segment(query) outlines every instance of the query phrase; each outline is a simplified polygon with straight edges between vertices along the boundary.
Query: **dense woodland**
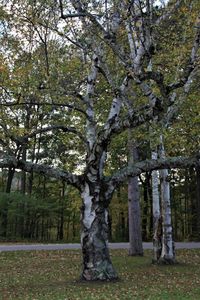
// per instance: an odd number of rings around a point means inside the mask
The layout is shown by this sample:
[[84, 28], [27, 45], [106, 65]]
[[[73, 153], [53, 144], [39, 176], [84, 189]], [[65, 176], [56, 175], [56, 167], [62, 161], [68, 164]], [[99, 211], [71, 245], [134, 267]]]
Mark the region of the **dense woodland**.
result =
[[[45, 242], [53, 241], [76, 242], [80, 242], [80, 212], [81, 200], [79, 195], [76, 190], [67, 186], [61, 182], [56, 182], [45, 177], [40, 177], [36, 176], [31, 195], [27, 191], [25, 194], [21, 192], [21, 173], [15, 174], [16, 178], [13, 182], [13, 189], [7, 194], [6, 189], [8, 177], [7, 170], [3, 170], [1, 181], [0, 206], [0, 218], [1, 222], [0, 233], [1, 241], [12, 241], [33, 240]], [[171, 192], [172, 222], [174, 230], [174, 241], [193, 240], [200, 241], [199, 231], [197, 225], [197, 213], [200, 191], [199, 174], [197, 175], [194, 169], [176, 172], [174, 169], [170, 174]], [[116, 242], [128, 242], [129, 238], [128, 229], [128, 196], [127, 183], [115, 192], [109, 211], [109, 241]], [[151, 241], [153, 232], [152, 203], [151, 174], [147, 173], [140, 180], [140, 197], [141, 213], [142, 237], [143, 241]], [[26, 188], [28, 191], [28, 181]], [[5, 215], [7, 216], [5, 221]]]
[[82, 278], [86, 280], [110, 280], [118, 278], [110, 259], [107, 241], [130, 241], [129, 255], [143, 255], [142, 241], [153, 240], [154, 253], [153, 258], [154, 263], [175, 263], [174, 240], [200, 240], [200, 109], [199, 84], [200, 4], [198, 0], [156, 1], [152, 0], [118, 1], [86, 1], [0, 0], [0, 37], [1, 41], [0, 66], [0, 201], [0, 236], [2, 240], [79, 241], [81, 232], [83, 263]]

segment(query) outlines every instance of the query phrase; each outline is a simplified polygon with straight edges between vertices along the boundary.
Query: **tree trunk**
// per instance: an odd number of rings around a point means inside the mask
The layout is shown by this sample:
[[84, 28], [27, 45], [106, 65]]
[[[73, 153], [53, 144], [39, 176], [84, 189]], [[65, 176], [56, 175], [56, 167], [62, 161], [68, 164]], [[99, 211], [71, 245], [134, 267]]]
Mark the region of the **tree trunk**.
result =
[[65, 184], [63, 181], [62, 187], [60, 199], [60, 211], [59, 209], [60, 213], [59, 226], [59, 240], [63, 240], [64, 236], [64, 205], [65, 189]]
[[116, 271], [114, 269], [110, 258], [108, 246], [108, 230], [107, 205], [105, 205], [105, 201], [100, 200], [100, 187], [94, 182], [89, 184], [85, 182], [82, 192], [83, 205], [82, 208], [82, 230], [81, 239], [83, 258], [83, 269], [81, 277], [84, 280], [90, 281], [101, 280], [113, 280], [118, 278]]
[[12, 185], [12, 181], [14, 176], [15, 170], [15, 168], [13, 168], [9, 167], [7, 180], [6, 189], [6, 193], [10, 193]]
[[[152, 185], [153, 211], [153, 257], [152, 261], [153, 263], [157, 263], [159, 260], [161, 255], [162, 243], [161, 238], [162, 234], [161, 225], [160, 203], [159, 190], [159, 175], [158, 171], [152, 171]], [[152, 159], [157, 159], [157, 151], [152, 151]]]
[[147, 231], [148, 215], [148, 197], [147, 176], [149, 175], [145, 174], [145, 179], [143, 183], [142, 181], [143, 187], [143, 209], [142, 226], [142, 239], [143, 241], [147, 241]]
[[196, 168], [196, 173], [197, 189], [197, 197], [196, 195], [197, 203], [197, 230], [198, 234], [197, 237], [199, 241], [200, 239], [200, 168]]
[[136, 255], [141, 256], [143, 256], [142, 235], [141, 226], [141, 216], [139, 198], [139, 190], [138, 177], [134, 177], [129, 179], [128, 186], [128, 200], [129, 220], [129, 255], [136, 256]]
[[73, 213], [72, 224], [72, 231], [73, 237], [72, 235], [73, 241], [75, 239], [76, 235], [76, 225], [75, 227], [76, 219], [76, 214], [75, 209]]
[[29, 175], [28, 182], [28, 193], [31, 197], [32, 194], [33, 186], [33, 181], [34, 177], [33, 172], [32, 170]]
[[[170, 191], [170, 189], [169, 174], [167, 169], [162, 169], [164, 170], [160, 170], [161, 190], [161, 194], [162, 216], [162, 249], [161, 256], [159, 260], [159, 263], [169, 264], [173, 264], [176, 262], [175, 257], [175, 250], [173, 238], [172, 220], [171, 215]], [[165, 158], [165, 152], [163, 144], [162, 138], [161, 136], [160, 157], [161, 158]]]
[[189, 227], [189, 236], [188, 236], [190, 240], [197, 240], [198, 232], [198, 227], [197, 229], [198, 223], [198, 213], [197, 215], [198, 209], [198, 205], [196, 189], [196, 174], [194, 168], [190, 168], [189, 171], [189, 175], [190, 179], [189, 184], [189, 190], [190, 194], [189, 201], [188, 222], [190, 226]]
[[[138, 177], [130, 177], [128, 181], [128, 209], [129, 231], [129, 255], [134, 256], [138, 255], [139, 256], [143, 256], [142, 234], [141, 221], [140, 199], [139, 186]], [[128, 138], [129, 140], [129, 164], [131, 165], [134, 161], [138, 161], [139, 160], [139, 156], [137, 147], [135, 146], [131, 135], [131, 131], [129, 130]]]
[[[5, 237], [7, 236], [8, 219], [8, 215], [9, 203], [6, 203], [4, 208], [2, 212], [2, 225], [1, 223], [2, 229], [2, 236]], [[10, 193], [11, 192], [12, 182], [15, 171], [15, 169], [13, 168], [9, 168], [8, 173], [6, 189], [6, 193]]]
[[108, 210], [108, 239], [111, 243], [112, 239], [112, 216], [111, 211]]
[[168, 178], [169, 174], [167, 169], [160, 171], [161, 183], [161, 193], [162, 213], [162, 231], [163, 229], [162, 238], [162, 251], [161, 256], [159, 260], [162, 263], [171, 264], [175, 263], [175, 253], [172, 228], [171, 215], [170, 193], [170, 188]]

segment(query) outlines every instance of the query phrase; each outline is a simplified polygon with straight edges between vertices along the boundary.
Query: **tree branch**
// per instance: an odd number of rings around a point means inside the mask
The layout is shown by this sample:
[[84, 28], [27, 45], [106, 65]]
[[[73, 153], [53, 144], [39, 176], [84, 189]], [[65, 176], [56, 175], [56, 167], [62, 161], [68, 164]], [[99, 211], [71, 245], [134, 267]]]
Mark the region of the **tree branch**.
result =
[[182, 0], [178, 0], [172, 7], [172, 8], [167, 11], [166, 13], [161, 16], [156, 20], [155, 24], [158, 25], [162, 22], [168, 19], [169, 19], [170, 16], [179, 8], [183, 1]]
[[[59, 0], [59, 4], [60, 8], [61, 16], [62, 19], [72, 18], [83, 17], [87, 17], [88, 15], [88, 13], [87, 12], [83, 12], [73, 13], [64, 14], [63, 5], [62, 0]], [[92, 16], [101, 17], [103, 16], [99, 14], [92, 14]]]
[[49, 177], [58, 179], [66, 182], [71, 185], [75, 186], [76, 188], [80, 189], [81, 185], [81, 176], [76, 175], [64, 170], [57, 168], [50, 167], [46, 165], [42, 164], [38, 164], [24, 161], [25, 160], [18, 160], [14, 157], [9, 156], [5, 156], [2, 158], [0, 158], [0, 168], [13, 167], [30, 173], [33, 172], [44, 175]]
[[55, 130], [62, 130], [63, 132], [67, 132], [72, 133], [78, 136], [85, 144], [87, 143], [86, 139], [82, 136], [82, 134], [73, 127], [69, 127], [62, 125], [53, 125], [43, 128], [38, 129], [28, 134], [21, 136], [16, 136], [11, 133], [10, 132], [6, 127], [4, 124], [0, 123], [0, 125], [3, 129], [5, 132], [7, 137], [9, 138], [17, 144], [21, 145], [27, 143], [29, 138], [32, 138], [39, 134], [52, 131]]
[[[76, 105], [72, 104], [61, 103], [57, 103], [53, 101], [50, 103], [31, 102], [27, 102], [27, 101], [22, 102], [18, 100], [16, 101], [8, 102], [4, 103], [0, 103], [0, 106], [8, 107], [17, 106], [30, 105], [47, 106], [62, 107], [66, 107], [77, 111], [83, 114], [87, 117], [87, 115], [85, 111], [81, 108]], [[72, 96], [75, 96], [82, 100], [84, 103], [84, 100], [82, 96], [78, 94], [73, 93]]]
[[23, 136], [21, 139], [23, 139], [25, 141], [29, 138], [35, 137], [38, 133], [39, 134], [47, 132], [54, 130], [62, 130], [64, 132], [74, 133], [76, 135], [85, 143], [86, 143], [86, 139], [83, 137], [81, 133], [77, 131], [74, 127], [69, 127], [62, 125], [54, 125], [39, 129], [38, 129], [31, 133]]
[[142, 173], [160, 169], [182, 168], [196, 167], [200, 167], [200, 157], [199, 155], [192, 157], [173, 157], [164, 159], [160, 159], [154, 160], [155, 159], [147, 160], [135, 163], [130, 166], [128, 166], [116, 173], [110, 178], [105, 179], [109, 182], [110, 185], [114, 185], [115, 187], [124, 182], [129, 176], [133, 177], [138, 176]]

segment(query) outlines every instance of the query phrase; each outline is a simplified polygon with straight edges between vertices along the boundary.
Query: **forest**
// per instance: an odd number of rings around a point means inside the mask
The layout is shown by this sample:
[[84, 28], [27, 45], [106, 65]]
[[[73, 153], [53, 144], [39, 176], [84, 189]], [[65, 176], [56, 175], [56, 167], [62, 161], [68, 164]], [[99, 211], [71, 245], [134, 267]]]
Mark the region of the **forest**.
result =
[[129, 255], [143, 255], [142, 241], [153, 241], [153, 263], [176, 263], [174, 241], [200, 241], [200, 94], [199, 84], [200, 4], [198, 0], [189, 1], [119, 0], [82, 1], [48, 0], [0, 0], [0, 37], [1, 41], [0, 64], [0, 241], [46, 241], [81, 242], [83, 259], [82, 278], [86, 280], [112, 280], [118, 278], [109, 254], [108, 242], [130, 241]]

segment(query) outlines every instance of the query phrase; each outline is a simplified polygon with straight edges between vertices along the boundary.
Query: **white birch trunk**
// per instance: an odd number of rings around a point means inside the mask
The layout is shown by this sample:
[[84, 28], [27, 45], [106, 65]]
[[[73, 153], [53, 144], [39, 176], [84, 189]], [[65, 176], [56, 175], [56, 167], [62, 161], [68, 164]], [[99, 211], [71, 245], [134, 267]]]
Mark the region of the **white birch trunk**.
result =
[[86, 112], [88, 119], [87, 118], [86, 129], [86, 136], [88, 143], [89, 149], [91, 150], [93, 146], [95, 141], [95, 137], [96, 131], [94, 119], [94, 106], [93, 102], [94, 88], [97, 77], [98, 72], [97, 70], [96, 63], [98, 62], [98, 58], [94, 53], [93, 57], [93, 61], [90, 72], [88, 75], [87, 82], [87, 88], [85, 98], [85, 102], [87, 103], [87, 107]]
[[[153, 171], [152, 172], [152, 191], [153, 211], [153, 257], [152, 261], [153, 263], [157, 263], [159, 259], [161, 254], [162, 244], [161, 237], [162, 233], [161, 226], [161, 220], [160, 205], [159, 186], [159, 173], [157, 170]], [[157, 159], [158, 157], [157, 151], [152, 151], [152, 159]]]
[[[161, 188], [161, 194], [162, 216], [162, 249], [161, 256], [159, 260], [159, 263], [169, 264], [173, 264], [176, 262], [175, 257], [175, 250], [173, 238], [172, 220], [171, 215], [170, 191], [169, 174], [167, 169], [164, 169], [160, 171]], [[160, 157], [164, 159], [165, 157], [165, 153], [162, 136], [161, 136]]]
[[103, 280], [112, 280], [117, 279], [118, 275], [114, 269], [110, 258], [108, 246], [108, 215], [106, 202], [100, 198], [100, 188], [97, 184], [97, 182], [89, 184], [85, 182], [82, 193], [83, 206], [82, 211], [82, 230], [81, 239], [83, 258], [83, 269], [81, 277], [84, 280], [90, 281]]

